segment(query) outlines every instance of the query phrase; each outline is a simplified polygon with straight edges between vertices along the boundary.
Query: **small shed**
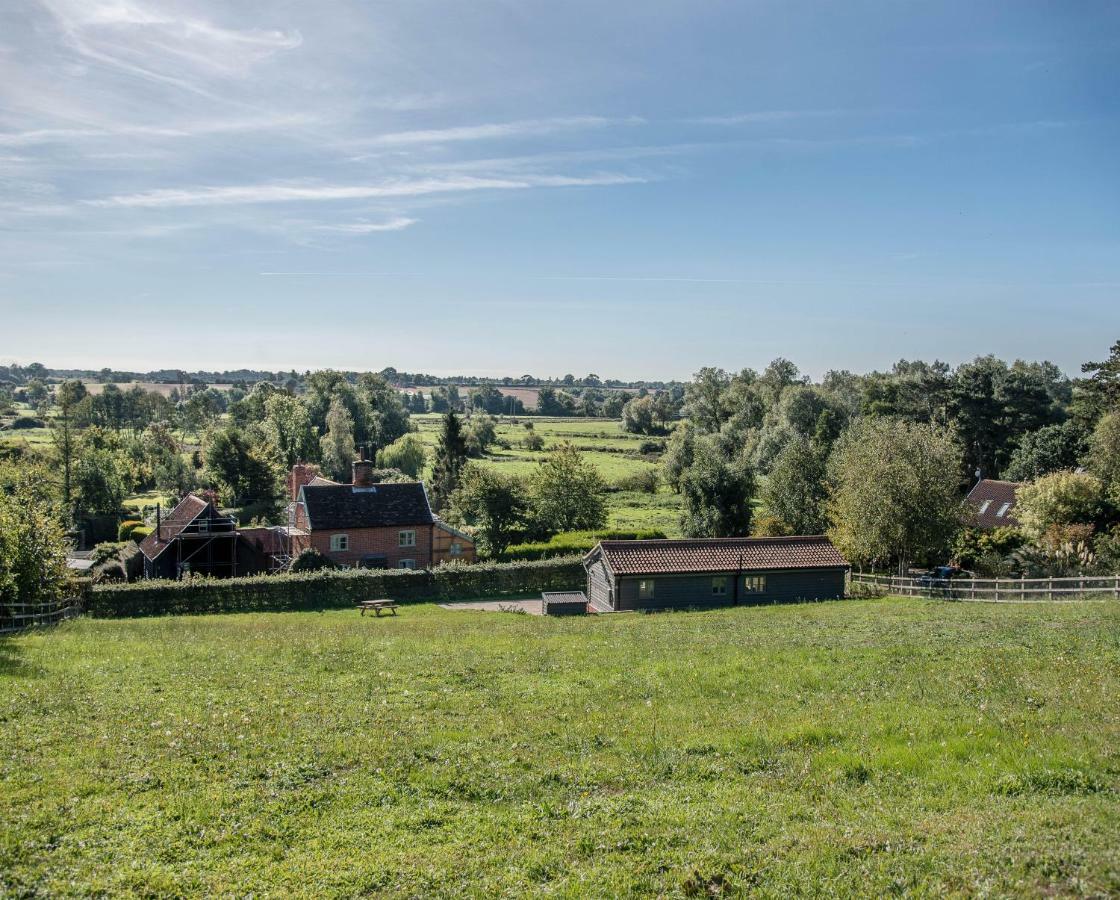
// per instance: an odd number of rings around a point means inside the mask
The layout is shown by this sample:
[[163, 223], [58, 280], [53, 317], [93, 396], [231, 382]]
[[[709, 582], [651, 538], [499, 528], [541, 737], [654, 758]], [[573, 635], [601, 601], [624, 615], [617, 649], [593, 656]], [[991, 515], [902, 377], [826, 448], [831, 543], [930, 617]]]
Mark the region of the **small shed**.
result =
[[571, 592], [542, 592], [542, 614], [548, 616], [585, 615], [588, 611], [588, 603], [586, 594], [580, 590]]

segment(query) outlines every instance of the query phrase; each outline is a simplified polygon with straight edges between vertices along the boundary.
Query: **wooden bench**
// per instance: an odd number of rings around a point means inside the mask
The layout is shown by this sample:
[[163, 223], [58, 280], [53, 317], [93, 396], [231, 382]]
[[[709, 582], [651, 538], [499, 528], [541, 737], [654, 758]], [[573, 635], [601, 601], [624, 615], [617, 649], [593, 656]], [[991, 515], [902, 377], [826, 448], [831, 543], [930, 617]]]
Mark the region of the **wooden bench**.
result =
[[369, 600], [362, 601], [357, 605], [364, 617], [366, 610], [374, 611], [376, 616], [380, 617], [382, 611], [387, 610], [396, 616], [396, 610], [399, 604], [394, 601], [388, 600]]

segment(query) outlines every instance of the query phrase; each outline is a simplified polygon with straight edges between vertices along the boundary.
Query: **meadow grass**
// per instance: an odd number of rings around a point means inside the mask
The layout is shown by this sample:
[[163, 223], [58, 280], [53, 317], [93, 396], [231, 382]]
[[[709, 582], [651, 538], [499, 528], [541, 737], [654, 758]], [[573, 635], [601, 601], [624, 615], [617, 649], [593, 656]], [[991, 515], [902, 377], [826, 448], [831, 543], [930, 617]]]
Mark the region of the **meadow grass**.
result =
[[0, 895], [36, 895], [571, 896], [1114, 894], [1120, 891], [1120, 605], [1112, 603], [1012, 606], [889, 599], [683, 613], [554, 619], [408, 605], [397, 618], [360, 618], [352, 611], [79, 621], [0, 642]]

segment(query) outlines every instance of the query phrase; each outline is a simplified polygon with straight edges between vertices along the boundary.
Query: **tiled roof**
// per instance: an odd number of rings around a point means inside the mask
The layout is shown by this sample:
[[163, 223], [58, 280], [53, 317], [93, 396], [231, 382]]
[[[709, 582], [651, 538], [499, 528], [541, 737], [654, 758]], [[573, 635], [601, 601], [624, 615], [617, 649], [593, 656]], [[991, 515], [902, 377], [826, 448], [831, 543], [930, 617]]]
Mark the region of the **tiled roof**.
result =
[[847, 567], [848, 563], [825, 536], [795, 536], [786, 537], [665, 540], [603, 541], [599, 547], [608, 566], [615, 575], [675, 574], [695, 573]]
[[172, 511], [162, 518], [160, 528], [154, 530], [144, 538], [140, 545], [141, 552], [150, 560], [154, 560], [174, 541], [176, 537], [209, 507], [208, 501], [194, 494], [187, 494]]
[[423, 485], [418, 482], [380, 483], [367, 488], [355, 488], [351, 485], [304, 485], [301, 494], [312, 530], [356, 528], [432, 524], [433, 517]]
[[1018, 526], [1018, 521], [1013, 514], [1015, 509], [1019, 483], [989, 479], [985, 479], [978, 482], [968, 495], [967, 502], [971, 506], [975, 523], [983, 528], [994, 528], [1004, 526]]

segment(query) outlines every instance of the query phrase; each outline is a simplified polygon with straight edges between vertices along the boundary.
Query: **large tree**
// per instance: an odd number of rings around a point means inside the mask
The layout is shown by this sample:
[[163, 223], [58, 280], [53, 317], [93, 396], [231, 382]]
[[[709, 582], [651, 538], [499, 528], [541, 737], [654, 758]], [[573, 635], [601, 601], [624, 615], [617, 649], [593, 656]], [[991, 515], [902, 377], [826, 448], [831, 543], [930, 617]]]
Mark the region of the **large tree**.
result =
[[62, 521], [34, 485], [24, 481], [11, 492], [0, 491], [0, 607], [42, 603], [63, 597], [72, 583], [67, 566], [67, 542]]
[[1089, 464], [1092, 470], [1102, 481], [1111, 499], [1116, 505], [1120, 507], [1120, 409], [1102, 417], [1095, 429], [1090, 440]]
[[550, 452], [529, 478], [529, 490], [535, 525], [543, 533], [552, 534], [577, 530], [591, 530], [603, 527], [606, 522], [606, 486], [600, 473], [591, 463], [586, 462], [577, 448], [566, 442]]
[[464, 524], [477, 528], [488, 553], [493, 556], [501, 556], [514, 537], [524, 529], [529, 509], [525, 486], [519, 479], [499, 473], [475, 463], [469, 463], [463, 470], [459, 485], [452, 495], [451, 505], [454, 518]]
[[243, 504], [249, 502], [275, 503], [281, 494], [280, 471], [266, 449], [254, 443], [246, 432], [232, 425], [208, 431], [204, 444], [205, 476], [210, 485], [218, 489], [222, 501], [231, 504]]
[[354, 431], [354, 422], [346, 405], [340, 397], [336, 397], [332, 402], [326, 417], [326, 432], [320, 440], [320, 459], [324, 470], [332, 479], [343, 482], [349, 480], [352, 466], [357, 454]]
[[1025, 533], [1036, 539], [1041, 537], [1053, 526], [1092, 525], [1100, 518], [1104, 496], [1104, 483], [1096, 476], [1088, 472], [1062, 471], [1049, 474], [1019, 487], [1016, 493], [1015, 515]]
[[826, 506], [828, 494], [826, 484], [826, 453], [807, 438], [798, 438], [788, 444], [775, 458], [761, 496], [768, 511], [786, 534], [812, 535], [824, 533], [828, 525]]
[[379, 467], [396, 469], [413, 478], [418, 479], [421, 474], [426, 463], [427, 455], [424, 445], [419, 436], [412, 434], [406, 434], [388, 446], [377, 453], [376, 462]]
[[399, 392], [381, 374], [365, 373], [358, 379], [358, 393], [370, 411], [368, 442], [371, 446], [371, 452], [386, 447], [409, 432], [410, 414], [401, 399]]
[[941, 560], [948, 552], [963, 520], [963, 505], [957, 490], [963, 454], [954, 434], [940, 427], [885, 418], [869, 418], [855, 421], [838, 440], [829, 461], [831, 538], [851, 561], [860, 563], [893, 562], [903, 574], [911, 563], [924, 560]]
[[1022, 435], [1002, 473], [1002, 478], [1013, 481], [1029, 481], [1052, 472], [1076, 467], [1086, 452], [1087, 446], [1086, 434], [1080, 422], [1071, 419], [1059, 424], [1051, 424]]
[[450, 408], [443, 418], [433, 464], [430, 495], [436, 510], [442, 510], [449, 505], [451, 497], [458, 485], [462, 469], [468, 457], [468, 449], [461, 418]]
[[299, 399], [281, 391], [275, 391], [268, 396], [263, 407], [264, 416], [263, 429], [268, 439], [277, 450], [285, 467], [289, 469], [298, 462], [308, 461], [317, 457], [319, 449], [307, 409]]
[[683, 472], [680, 483], [683, 505], [681, 524], [683, 533], [689, 537], [721, 537], [746, 536], [750, 532], [752, 512], [751, 501], [755, 492], [754, 470], [742, 454], [729, 457], [714, 435], [695, 439], [692, 462]]

